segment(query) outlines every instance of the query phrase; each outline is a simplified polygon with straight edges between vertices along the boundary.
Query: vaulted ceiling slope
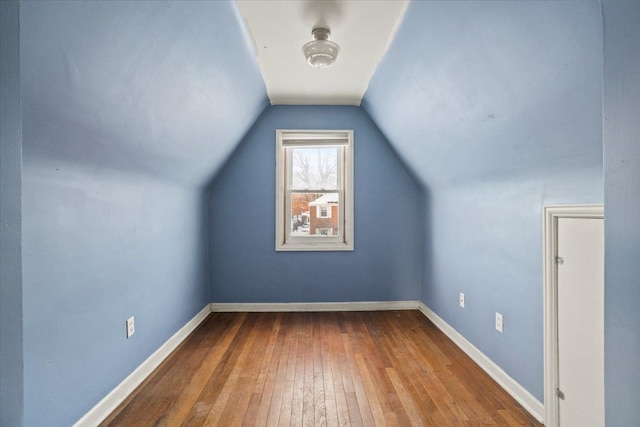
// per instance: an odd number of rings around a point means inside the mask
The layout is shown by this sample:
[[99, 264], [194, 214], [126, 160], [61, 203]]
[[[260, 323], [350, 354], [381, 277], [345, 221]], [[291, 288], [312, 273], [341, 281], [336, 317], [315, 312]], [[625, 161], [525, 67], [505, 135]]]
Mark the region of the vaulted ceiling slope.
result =
[[[25, 165], [53, 160], [153, 175], [197, 185], [204, 184], [215, 173], [269, 101], [249, 34], [235, 2], [25, 2], [21, 3], [21, 64]], [[602, 46], [599, 2], [411, 2], [391, 45], [370, 82], [363, 105], [413, 171], [430, 186], [544, 174], [554, 168], [601, 168], [601, 92]]]
[[27, 167], [38, 162], [71, 162], [86, 168], [98, 167], [152, 175], [190, 185], [203, 185], [219, 167], [268, 103], [265, 88], [252, 47], [234, 2], [155, 2], [46, 2], [21, 2], [21, 67], [25, 163]]
[[602, 166], [601, 102], [602, 86], [602, 32], [599, 2], [480, 2], [420, 1], [411, 3], [387, 53], [378, 67], [363, 101], [363, 105], [416, 175], [430, 187], [447, 187], [481, 181], [499, 181], [537, 177], [563, 170], [593, 169], [600, 177]]

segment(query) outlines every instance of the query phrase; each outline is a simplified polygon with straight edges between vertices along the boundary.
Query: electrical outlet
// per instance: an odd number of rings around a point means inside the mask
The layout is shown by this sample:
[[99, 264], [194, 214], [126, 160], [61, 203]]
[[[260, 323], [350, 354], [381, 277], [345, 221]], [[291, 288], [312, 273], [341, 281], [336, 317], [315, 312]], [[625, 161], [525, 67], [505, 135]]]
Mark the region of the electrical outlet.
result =
[[495, 326], [496, 330], [502, 333], [503, 331], [503, 315], [500, 313], [496, 312], [495, 317]]
[[465, 306], [465, 297], [464, 293], [461, 292], [459, 295], [459, 304], [461, 308], [464, 308]]
[[135, 333], [135, 329], [134, 316], [133, 316], [126, 320], [127, 336], [127, 338], [129, 338]]

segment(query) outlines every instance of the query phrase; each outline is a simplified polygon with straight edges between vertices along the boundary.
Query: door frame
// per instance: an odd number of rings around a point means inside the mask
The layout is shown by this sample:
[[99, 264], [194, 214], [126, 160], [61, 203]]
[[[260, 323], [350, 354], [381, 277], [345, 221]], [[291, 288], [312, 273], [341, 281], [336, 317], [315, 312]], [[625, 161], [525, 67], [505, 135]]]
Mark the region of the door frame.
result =
[[558, 218], [604, 218], [604, 204], [582, 204], [580, 205], [543, 205], [543, 259], [544, 271], [543, 302], [544, 312], [543, 316], [544, 322], [544, 390], [545, 426], [550, 427], [558, 426], [559, 417], [557, 392], [558, 382], [558, 368], [557, 313], [555, 309], [557, 302], [557, 247]]

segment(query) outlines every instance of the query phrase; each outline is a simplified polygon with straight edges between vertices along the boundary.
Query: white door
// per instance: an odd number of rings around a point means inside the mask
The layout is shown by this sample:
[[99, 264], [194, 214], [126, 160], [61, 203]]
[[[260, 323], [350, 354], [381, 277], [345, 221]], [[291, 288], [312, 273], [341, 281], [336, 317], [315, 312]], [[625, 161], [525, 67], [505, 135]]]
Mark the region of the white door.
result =
[[557, 273], [557, 310], [559, 417], [560, 427], [597, 427], [605, 425], [604, 410], [604, 221], [600, 218], [558, 218], [557, 251], [558, 256]]

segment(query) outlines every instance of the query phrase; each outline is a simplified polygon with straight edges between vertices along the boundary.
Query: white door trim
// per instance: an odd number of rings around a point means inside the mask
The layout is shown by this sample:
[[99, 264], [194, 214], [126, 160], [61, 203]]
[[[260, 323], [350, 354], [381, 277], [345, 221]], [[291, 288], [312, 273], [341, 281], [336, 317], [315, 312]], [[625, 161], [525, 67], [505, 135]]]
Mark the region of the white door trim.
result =
[[556, 427], [558, 423], [558, 400], [556, 396], [556, 391], [558, 384], [557, 314], [555, 310], [557, 303], [557, 266], [556, 262], [557, 250], [557, 218], [604, 218], [604, 206], [600, 204], [586, 204], [584, 205], [544, 205], [543, 210], [543, 246], [544, 284], [543, 288], [544, 324], [544, 391], [545, 425], [549, 427]]

